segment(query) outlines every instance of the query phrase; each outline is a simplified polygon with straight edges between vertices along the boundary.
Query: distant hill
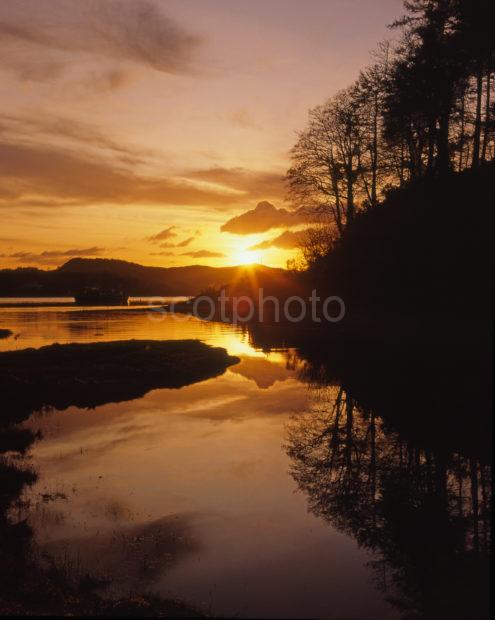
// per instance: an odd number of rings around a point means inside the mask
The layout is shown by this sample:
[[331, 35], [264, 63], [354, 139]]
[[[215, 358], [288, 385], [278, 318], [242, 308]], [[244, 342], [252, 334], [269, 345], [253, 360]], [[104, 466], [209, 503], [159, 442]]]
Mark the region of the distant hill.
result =
[[[163, 296], [194, 295], [209, 287], [220, 287], [241, 278], [247, 271], [246, 267], [240, 266], [218, 268], [199, 265], [179, 267], [151, 267], [121, 260], [96, 258], [97, 259], [73, 258], [58, 268], [51, 270], [43, 270], [34, 268], [0, 269], [0, 296], [70, 296], [81, 289], [88, 286], [122, 289], [132, 296], [146, 296], [159, 295]], [[283, 269], [278, 269], [257, 265], [251, 269], [265, 278], [285, 273]]]

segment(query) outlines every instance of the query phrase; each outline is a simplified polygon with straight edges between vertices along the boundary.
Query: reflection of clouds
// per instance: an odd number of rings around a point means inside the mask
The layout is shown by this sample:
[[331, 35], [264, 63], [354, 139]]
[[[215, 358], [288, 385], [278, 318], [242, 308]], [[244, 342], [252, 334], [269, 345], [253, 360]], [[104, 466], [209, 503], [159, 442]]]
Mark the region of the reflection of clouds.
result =
[[[41, 442], [37, 454], [61, 461], [71, 456], [92, 455], [109, 450], [122, 444], [158, 436], [163, 425], [166, 434], [171, 417], [186, 418], [190, 417], [218, 421], [230, 419], [244, 419], [274, 414], [290, 413], [306, 406], [306, 390], [294, 376], [292, 371], [264, 358], [243, 358], [241, 364], [231, 367], [225, 375], [179, 389], [159, 389], [153, 390], [140, 399], [118, 403], [111, 403], [88, 410], [71, 407], [65, 411], [32, 416], [26, 425], [32, 429], [40, 430], [47, 441]], [[57, 454], [51, 453], [56, 443]]]
[[232, 474], [241, 480], [257, 474], [261, 470], [265, 467], [265, 462], [261, 459], [254, 459], [252, 460], [246, 460], [235, 463], [232, 467]]
[[[152, 582], [156, 581], [188, 555], [202, 548], [194, 531], [192, 514], [174, 514], [136, 525], [125, 523], [125, 519], [118, 518], [114, 520], [118, 527], [95, 532], [87, 536], [76, 535], [60, 540], [49, 542], [42, 545], [42, 551], [67, 564], [76, 563], [81, 571], [86, 571], [95, 576], [110, 577], [113, 589], [123, 591], [146, 591]], [[118, 510], [126, 508], [115, 502], [114, 508]], [[110, 504], [104, 504], [102, 509], [107, 510]]]
[[113, 498], [104, 503], [103, 506], [104, 515], [110, 520], [116, 522], [123, 522], [131, 520], [133, 515], [131, 510], [129, 506], [121, 499]]
[[258, 388], [262, 389], [266, 389], [274, 385], [278, 381], [285, 381], [294, 374], [284, 366], [270, 361], [264, 357], [244, 357], [239, 364], [232, 367], [231, 371], [255, 382]]
[[206, 419], [213, 421], [221, 421], [225, 420], [240, 421], [253, 418], [262, 418], [273, 415], [283, 415], [302, 409], [306, 404], [306, 392], [299, 381], [289, 378], [282, 382], [278, 381], [268, 388], [259, 388], [254, 380], [245, 378], [240, 373], [232, 374], [228, 373], [223, 379], [227, 389], [232, 392], [232, 399], [227, 400], [215, 407], [191, 407], [185, 412], [187, 416]]
[[[80, 557], [78, 566], [117, 577], [117, 588], [138, 590], [140, 585], [166, 596], [173, 595], [195, 603], [213, 600], [213, 609], [230, 617], [242, 608], [246, 616], [262, 615], [267, 610], [275, 617], [292, 609], [301, 614], [309, 609], [314, 616], [320, 601], [332, 601], [323, 611], [326, 617], [348, 608], [349, 583], [362, 594], [367, 576], [361, 569], [360, 557], [353, 546], [308, 515], [304, 496], [294, 494], [294, 484], [287, 474], [287, 458], [281, 447], [284, 423], [293, 409], [306, 409], [307, 387], [292, 376], [263, 390], [242, 374], [229, 371], [221, 377], [178, 390], [156, 390], [135, 401], [104, 405], [91, 412], [73, 409], [48, 415], [43, 420], [52, 431], [32, 451], [40, 473], [40, 484], [66, 491], [68, 502], [58, 502], [66, 517], [58, 527], [34, 526], [37, 541], [46, 552], [71, 559]], [[286, 356], [276, 352], [265, 358], [274, 366], [284, 367]], [[74, 462], [54, 462], [57, 455], [72, 452]], [[300, 599], [300, 585], [308, 598]], [[340, 557], [353, 558], [351, 562], [341, 562]], [[287, 591], [295, 594], [287, 601]]]
[[[270, 387], [260, 389], [255, 381], [238, 373], [228, 372], [220, 377], [177, 390], [158, 389], [137, 400], [104, 405], [93, 410], [69, 409], [31, 417], [27, 425], [42, 429], [43, 439], [33, 449], [33, 458], [41, 478], [28, 497], [35, 497], [46, 488], [63, 492], [69, 499], [44, 506], [48, 510], [59, 509], [59, 523], [47, 523], [46, 517], [32, 522], [41, 549], [58, 557], [76, 558], [80, 565], [91, 572], [114, 574], [118, 579], [117, 587], [138, 589], [162, 578], [166, 589], [170, 567], [176, 567], [172, 573], [197, 560], [190, 554], [200, 548], [196, 538], [208, 539], [208, 551], [199, 550], [198, 555], [215, 553], [228, 562], [230, 545], [212, 551], [211, 526], [204, 521], [204, 514], [219, 511], [230, 518], [239, 512], [246, 518], [252, 509], [252, 497], [257, 494], [261, 506], [271, 506], [275, 502], [278, 512], [292, 496], [282, 490], [280, 478], [286, 480], [285, 456], [279, 446], [284, 417], [298, 409], [305, 409], [307, 388], [284, 370], [285, 356], [274, 354], [265, 362], [276, 379]], [[193, 523], [200, 535], [195, 535], [189, 517], [179, 516], [174, 523], [160, 517], [171, 513], [182, 515], [203, 515]], [[262, 356], [250, 360], [258, 370], [264, 367]], [[229, 536], [237, 537], [238, 526], [230, 523]], [[250, 531], [253, 525], [247, 522], [242, 526]], [[144, 521], [157, 525], [146, 529]]]
[[[174, 475], [171, 470], [162, 470], [157, 463], [168, 463], [172, 452], [177, 452], [177, 467], [182, 458], [202, 458], [225, 433], [237, 432], [232, 424], [255, 424], [264, 429], [262, 437], [267, 437], [273, 420], [305, 408], [307, 396], [306, 388], [293, 378], [275, 382], [269, 389], [259, 389], [255, 382], [238, 374], [228, 373], [221, 377], [178, 390], [156, 390], [135, 401], [109, 404], [89, 411], [75, 408], [34, 417], [26, 424], [33, 429], [40, 430], [44, 439], [36, 445], [34, 456], [44, 480], [59, 481], [73, 478], [85, 487], [97, 489], [100, 485], [114, 484], [108, 479], [108, 474], [131, 477], [119, 483], [125, 488], [132, 477], [139, 477], [143, 484], [150, 473], [147, 468], [151, 466], [159, 469], [153, 469], [153, 481]], [[127, 464], [135, 460], [140, 464], [130, 472]], [[101, 481], [97, 478], [103, 472], [106, 478]]]

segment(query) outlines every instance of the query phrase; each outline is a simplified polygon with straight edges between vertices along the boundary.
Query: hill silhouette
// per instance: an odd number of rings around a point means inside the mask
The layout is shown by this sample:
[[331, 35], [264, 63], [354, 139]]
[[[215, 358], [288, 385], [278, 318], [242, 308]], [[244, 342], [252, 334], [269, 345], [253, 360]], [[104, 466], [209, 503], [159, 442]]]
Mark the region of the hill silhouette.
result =
[[[131, 296], [142, 296], [159, 295], [168, 296], [197, 294], [202, 290], [209, 287], [220, 287], [242, 276], [248, 269], [244, 266], [237, 266], [216, 268], [202, 265], [194, 265], [168, 268], [146, 266], [122, 260], [97, 258], [93, 259], [81, 258], [73, 258], [56, 269], [50, 270], [43, 270], [35, 268], [0, 269], [0, 296], [30, 296], [71, 295], [85, 287], [95, 287], [121, 289]], [[256, 265], [249, 268], [251, 272], [277, 275], [285, 270]]]

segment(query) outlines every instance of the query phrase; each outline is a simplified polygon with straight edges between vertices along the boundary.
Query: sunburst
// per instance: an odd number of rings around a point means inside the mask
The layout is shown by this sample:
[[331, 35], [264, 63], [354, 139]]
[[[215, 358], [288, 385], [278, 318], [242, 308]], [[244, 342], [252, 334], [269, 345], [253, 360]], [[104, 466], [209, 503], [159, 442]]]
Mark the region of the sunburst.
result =
[[240, 250], [234, 253], [233, 258], [233, 263], [237, 265], [249, 265], [261, 262], [261, 253], [256, 251], [250, 250], [244, 249], [246, 250]]

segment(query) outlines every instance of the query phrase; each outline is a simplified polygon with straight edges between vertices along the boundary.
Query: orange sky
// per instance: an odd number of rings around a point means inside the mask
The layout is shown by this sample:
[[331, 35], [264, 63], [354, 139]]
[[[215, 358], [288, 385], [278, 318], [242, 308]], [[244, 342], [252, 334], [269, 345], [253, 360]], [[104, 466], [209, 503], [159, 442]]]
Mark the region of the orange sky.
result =
[[[305, 224], [285, 211], [298, 207], [287, 203], [283, 178], [296, 131], [304, 126], [308, 110], [350, 83], [368, 60], [378, 41], [390, 35], [386, 26], [403, 12], [400, 0], [129, 0], [20, 0], [0, 3], [0, 108], [0, 203], [2, 226], [0, 233], [0, 266], [57, 266], [72, 256], [115, 257], [151, 265], [206, 264], [216, 266], [252, 261], [280, 267], [293, 255], [298, 232]], [[267, 200], [254, 214], [246, 213]]]

